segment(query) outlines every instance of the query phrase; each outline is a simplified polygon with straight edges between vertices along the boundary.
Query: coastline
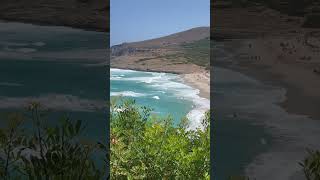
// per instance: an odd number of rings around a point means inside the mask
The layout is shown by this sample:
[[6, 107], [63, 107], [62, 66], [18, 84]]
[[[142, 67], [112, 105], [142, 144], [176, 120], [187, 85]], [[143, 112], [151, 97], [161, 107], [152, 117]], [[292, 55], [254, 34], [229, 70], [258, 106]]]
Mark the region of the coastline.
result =
[[126, 68], [112, 67], [109, 68], [128, 70], [141, 71], [148, 72], [165, 73], [169, 73], [178, 75], [182, 79], [185, 84], [190, 86], [195, 89], [199, 90], [199, 96], [206, 99], [210, 100], [210, 72], [206, 71], [199, 72], [201, 71], [190, 73], [183, 73], [179, 71], [169, 70], [159, 70], [153, 69], [155, 70], [143, 68], [134, 68], [130, 67]]
[[[279, 93], [279, 97], [268, 105], [264, 105], [264, 110], [257, 110], [254, 112], [263, 114], [268, 117], [264, 119], [260, 118], [256, 118], [256, 123], [263, 125], [268, 133], [272, 136], [274, 141], [269, 150], [258, 155], [246, 168], [245, 173], [251, 178], [280, 180], [303, 177], [302, 168], [297, 164], [305, 158], [307, 148], [314, 149], [320, 149], [316, 139], [320, 138], [320, 131], [316, 128], [320, 126], [320, 114], [316, 108], [320, 106], [320, 101], [318, 93], [320, 78], [316, 73], [312, 72], [312, 68], [305, 62], [300, 62], [293, 57], [298, 58], [304, 54], [310, 54], [313, 58], [318, 56], [304, 48], [301, 52], [297, 49], [299, 55], [293, 55], [279, 50], [279, 44], [283, 39], [278, 36], [269, 36], [263, 38], [232, 40], [218, 43], [225, 43], [226, 46], [225, 51], [231, 51], [233, 55], [226, 59], [214, 62], [216, 67], [222, 67], [245, 75], [251, 78], [255, 79], [263, 84], [283, 89], [283, 92]], [[296, 42], [290, 42], [296, 47], [301, 48]], [[286, 41], [291, 40], [292, 37], [285, 37]], [[274, 171], [280, 173], [271, 175]], [[254, 59], [258, 56], [260, 61]], [[313, 66], [318, 62], [312, 62]], [[248, 44], [252, 47], [249, 49]]]
[[[310, 117], [310, 115], [301, 114], [297, 111], [288, 110], [284, 104], [288, 103], [288, 98], [293, 99], [292, 93], [289, 97], [287, 92], [296, 90], [292, 87], [279, 83], [275, 78], [273, 82], [269, 79], [265, 79], [263, 72], [250, 72], [235, 68], [229, 68], [233, 70], [255, 79], [264, 84], [272, 86], [283, 90], [283, 93], [279, 93], [280, 96], [277, 101], [276, 99], [265, 109], [267, 117], [261, 121], [261, 118], [254, 123], [262, 124], [265, 129], [272, 137], [273, 142], [267, 151], [261, 153], [257, 156], [254, 159], [250, 164], [245, 167], [245, 172], [250, 178], [282, 180], [287, 179], [303, 179], [304, 175], [301, 167], [298, 163], [303, 161], [303, 160], [307, 155], [307, 149], [319, 149], [320, 147], [317, 140], [320, 136], [320, 131], [316, 128], [320, 127], [319, 119]], [[314, 107], [311, 103], [302, 108]], [[259, 110], [257, 113], [265, 113]], [[296, 98], [299, 99], [297, 91]], [[276, 174], [272, 174], [272, 172], [277, 172]]]
[[[183, 75], [175, 73], [168, 73], [169, 77], [174, 74], [175, 79], [167, 79], [166, 77], [162, 80], [157, 80], [157, 78], [151, 81], [147, 80], [137, 80], [143, 82], [152, 83], [160, 87], [164, 85], [168, 85], [171, 87], [169, 92], [170, 93], [171, 89], [177, 99], [177, 100], [182, 99], [187, 102], [188, 102], [188, 106], [192, 104], [192, 108], [182, 116], [186, 116], [190, 120], [189, 129], [203, 128], [201, 122], [203, 117], [205, 116], [205, 112], [210, 109], [210, 100], [200, 95], [200, 90], [198, 89], [199, 85], [195, 86], [196, 85], [190, 85], [190, 83], [186, 83], [183, 77]], [[117, 71], [127, 71], [140, 72], [149, 73], [150, 71], [144, 71], [132, 69], [114, 68], [112, 66], [111, 71], [119, 72]], [[193, 77], [198, 77], [193, 74], [188, 74], [188, 80], [195, 80]], [[152, 76], [159, 77], [165, 76], [167, 75], [156, 75], [156, 74]], [[166, 86], [165, 86], [163, 91], [169, 90]], [[167, 73], [165, 72], [161, 72], [157, 71], [157, 73]], [[161, 97], [157, 99], [162, 99], [161, 95]], [[127, 92], [129, 90], [124, 90]], [[135, 93], [134, 91], [130, 93]], [[173, 84], [174, 86], [170, 85]]]
[[[254, 78], [264, 83], [282, 87], [287, 90], [285, 100], [278, 104], [289, 113], [303, 115], [307, 116], [314, 119], [320, 119], [320, 113], [316, 107], [320, 107], [320, 98], [318, 92], [320, 92], [320, 77], [318, 73], [313, 72], [317, 66], [320, 66], [320, 61], [318, 61], [319, 54], [303, 47], [296, 42], [291, 42], [290, 46], [295, 46], [297, 50], [296, 54], [290, 54], [277, 49], [279, 49], [279, 45], [283, 39], [275, 36], [253, 39], [243, 39], [225, 42], [228, 47], [226, 48], [237, 49], [237, 50], [230, 53], [235, 54], [227, 61], [223, 62], [216, 61], [215, 65], [230, 69]], [[314, 60], [309, 61], [299, 60], [305, 54], [309, 54]], [[292, 40], [292, 37], [284, 37], [287, 41]], [[304, 48], [300, 53], [298, 48]], [[251, 49], [247, 48], [250, 43]], [[256, 60], [257, 56], [260, 60]]]
[[[213, 7], [214, 14], [215, 29], [211, 29], [212, 39], [214, 39], [216, 44], [222, 44], [220, 51], [211, 54], [218, 57], [214, 59], [214, 67], [221, 67], [235, 71], [257, 80], [262, 83], [279, 89], [278, 96], [271, 104], [268, 99], [264, 100], [257, 99], [253, 106], [262, 106], [260, 110], [253, 111], [258, 114], [263, 114], [268, 118], [263, 118], [252, 115], [254, 122], [262, 125], [269, 134], [273, 136], [274, 143], [271, 144], [271, 149], [258, 155], [254, 161], [246, 168], [245, 174], [253, 179], [266, 180], [272, 179], [276, 180], [297, 179], [304, 179], [302, 169], [298, 163], [302, 161], [307, 155], [306, 148], [315, 149], [320, 149], [320, 146], [316, 139], [320, 139], [320, 114], [319, 110], [320, 104], [320, 40], [319, 42], [320, 33], [319, 28], [304, 28], [305, 17], [301, 16], [290, 16], [285, 13], [272, 9], [265, 5], [261, 4], [250, 7], [244, 8], [230, 6], [217, 2]], [[263, 106], [264, 101], [268, 101]]]
[[183, 81], [187, 84], [194, 88], [199, 90], [199, 96], [206, 99], [210, 100], [210, 73], [208, 72], [194, 72], [196, 73], [181, 74], [180, 77], [182, 77]]

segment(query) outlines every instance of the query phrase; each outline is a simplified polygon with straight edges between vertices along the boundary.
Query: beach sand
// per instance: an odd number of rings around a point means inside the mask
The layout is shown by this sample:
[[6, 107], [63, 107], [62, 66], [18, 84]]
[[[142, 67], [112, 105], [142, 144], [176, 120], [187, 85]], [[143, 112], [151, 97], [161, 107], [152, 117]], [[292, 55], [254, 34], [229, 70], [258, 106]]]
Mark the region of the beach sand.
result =
[[171, 62], [161, 58], [157, 59], [157, 58], [143, 62], [142, 64], [139, 60], [143, 57], [135, 56], [120, 56], [115, 60], [111, 61], [111, 68], [128, 69], [142, 71], [157, 72], [161, 72], [178, 74], [181, 76], [185, 83], [200, 91], [199, 95], [204, 98], [210, 99], [210, 72], [201, 67], [197, 65], [188, 63], [174, 64]]
[[199, 96], [210, 100], [210, 72], [204, 71], [202, 72], [197, 72], [185, 74], [181, 75], [181, 76], [184, 80], [185, 83], [200, 91]]
[[289, 112], [304, 115], [314, 118], [320, 119], [320, 113], [317, 107], [320, 106], [320, 52], [320, 42], [314, 42], [315, 47], [305, 44], [306, 39], [304, 39], [305, 33], [298, 33], [294, 36], [272, 36], [253, 39], [236, 40], [232, 43], [231, 41], [223, 43], [227, 46], [239, 46], [234, 48], [232, 61], [216, 62], [216, 64], [228, 67], [268, 83], [285, 87], [287, 89], [286, 100], [280, 104]]
[[[200, 96], [210, 100], [210, 72], [203, 67], [190, 63], [180, 63], [174, 62], [165, 58], [149, 56], [149, 53], [141, 53], [139, 54], [135, 54], [116, 57], [111, 59], [110, 65], [112, 68], [127, 69], [142, 71], [157, 72], [173, 73], [181, 76], [185, 83], [195, 88], [200, 90]], [[143, 61], [140, 60], [148, 57], [150, 59]], [[181, 57], [175, 57], [178, 59]], [[170, 53], [169, 51], [165, 53]]]

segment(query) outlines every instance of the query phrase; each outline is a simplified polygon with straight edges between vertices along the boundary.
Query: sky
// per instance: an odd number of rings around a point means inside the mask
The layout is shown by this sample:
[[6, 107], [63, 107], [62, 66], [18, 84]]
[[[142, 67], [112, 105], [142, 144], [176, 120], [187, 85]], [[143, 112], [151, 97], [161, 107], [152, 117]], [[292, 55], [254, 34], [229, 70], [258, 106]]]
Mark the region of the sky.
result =
[[210, 0], [110, 0], [110, 33], [111, 39], [110, 41], [111, 45], [120, 44], [126, 42], [132, 42], [145, 40], [164, 36], [196, 27], [205, 26], [210, 26]]

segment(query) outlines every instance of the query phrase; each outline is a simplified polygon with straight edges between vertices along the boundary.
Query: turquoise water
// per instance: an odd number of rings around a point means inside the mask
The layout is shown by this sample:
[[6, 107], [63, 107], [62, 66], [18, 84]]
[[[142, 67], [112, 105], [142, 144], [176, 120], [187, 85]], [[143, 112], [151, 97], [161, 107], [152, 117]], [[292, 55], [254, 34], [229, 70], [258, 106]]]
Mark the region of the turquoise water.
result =
[[138, 104], [153, 108], [153, 113], [162, 116], [171, 115], [177, 124], [182, 117], [188, 117], [192, 127], [199, 125], [198, 118], [202, 116], [205, 110], [209, 109], [209, 101], [198, 96], [199, 90], [193, 88], [183, 83], [182, 79], [178, 75], [167, 73], [163, 73], [147, 72], [127, 70], [115, 69], [111, 69], [111, 87], [110, 96], [121, 96], [124, 98], [134, 98]]

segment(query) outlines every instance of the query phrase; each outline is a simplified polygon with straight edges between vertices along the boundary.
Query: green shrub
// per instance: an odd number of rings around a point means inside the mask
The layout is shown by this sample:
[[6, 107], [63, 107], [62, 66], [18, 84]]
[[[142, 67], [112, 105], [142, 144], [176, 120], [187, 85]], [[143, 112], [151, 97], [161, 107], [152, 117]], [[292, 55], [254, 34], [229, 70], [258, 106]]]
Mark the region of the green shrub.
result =
[[210, 127], [209, 112], [203, 122], [204, 130], [199, 129], [192, 131], [186, 129], [187, 125], [186, 119], [182, 120], [178, 126], [175, 126], [171, 117], [162, 118], [151, 115], [151, 109], [145, 107], [141, 107], [136, 104], [134, 100], [116, 101], [111, 104], [111, 164], [111, 179], [202, 179], [210, 179], [209, 171], [210, 167]]
[[78, 180], [90, 180], [103, 179], [105, 167], [102, 171], [96, 167], [95, 162], [90, 156], [102, 147], [96, 143], [82, 141], [80, 137], [81, 133], [84, 129], [81, 121], [72, 121], [67, 117], [62, 118], [57, 126], [53, 127], [47, 127], [43, 118], [44, 113], [41, 109], [40, 104], [36, 103], [31, 103], [29, 110], [33, 127], [31, 132], [26, 132], [22, 125], [28, 121], [27, 116], [17, 113], [9, 115], [8, 127], [0, 130], [0, 147], [2, 154], [0, 157], [0, 179], [31, 179], [66, 180], [80, 179]]
[[308, 150], [308, 156], [303, 160], [305, 161], [298, 163], [302, 166], [303, 170], [304, 173], [307, 180], [319, 180], [320, 178], [320, 151], [318, 151]]

